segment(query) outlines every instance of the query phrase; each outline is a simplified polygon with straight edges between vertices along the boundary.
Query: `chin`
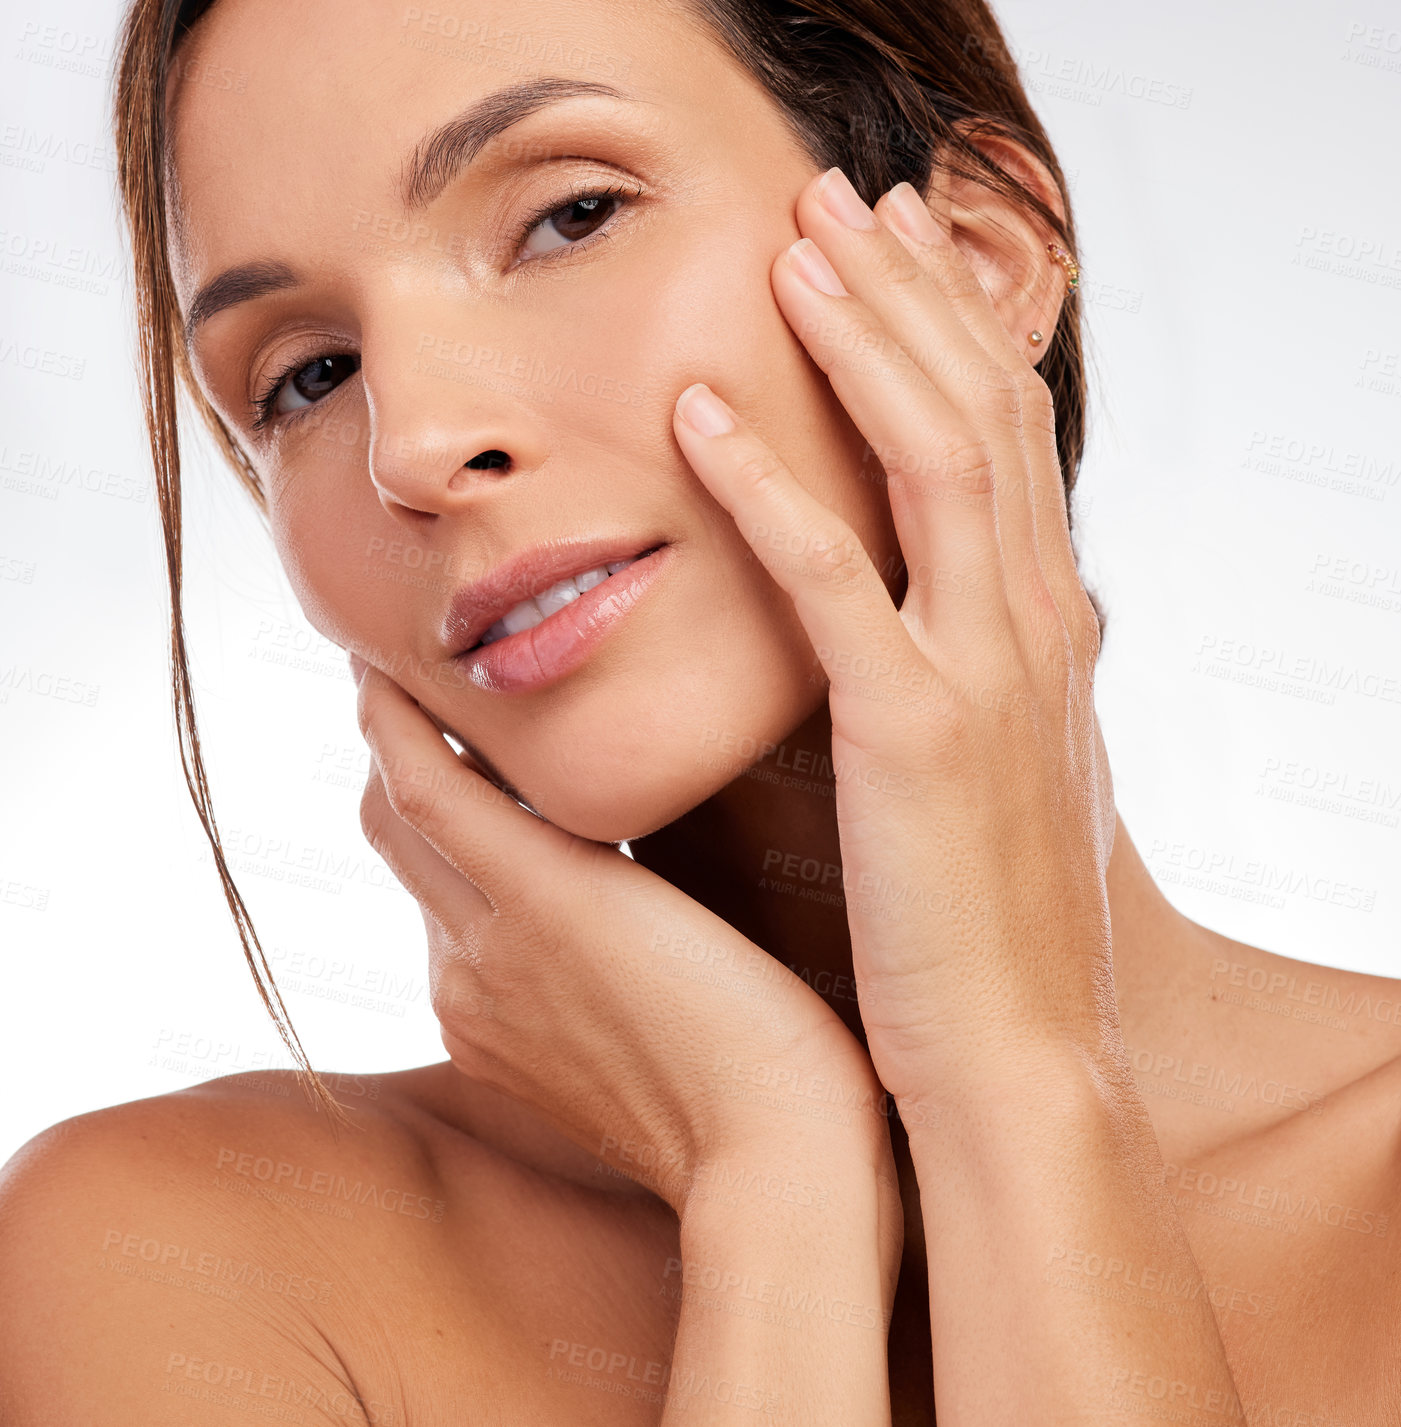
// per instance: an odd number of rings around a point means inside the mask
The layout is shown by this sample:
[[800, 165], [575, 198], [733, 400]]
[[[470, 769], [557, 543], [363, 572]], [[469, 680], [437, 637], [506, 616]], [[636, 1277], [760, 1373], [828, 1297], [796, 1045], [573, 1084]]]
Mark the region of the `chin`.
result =
[[616, 844], [658, 831], [706, 801], [765, 756], [808, 717], [826, 695], [825, 687], [811, 679], [816, 660], [795, 649], [777, 659], [771, 650], [750, 650], [721, 674], [704, 660], [674, 672], [665, 696], [659, 698], [655, 680], [626, 691], [602, 682], [591, 691], [600, 704], [587, 715], [588, 698], [577, 701], [572, 717], [553, 717], [533, 730], [528, 724], [517, 731], [509, 748], [482, 750], [515, 796], [542, 817], [579, 837]]
[[544, 799], [544, 807], [521, 791], [521, 799], [548, 821], [577, 836], [594, 841], [616, 844], [639, 838], [670, 824], [719, 790], [727, 780], [679, 784], [675, 778], [649, 779], [633, 776], [625, 782], [614, 782], [611, 795], [601, 797], [577, 790], [560, 789], [558, 796]]

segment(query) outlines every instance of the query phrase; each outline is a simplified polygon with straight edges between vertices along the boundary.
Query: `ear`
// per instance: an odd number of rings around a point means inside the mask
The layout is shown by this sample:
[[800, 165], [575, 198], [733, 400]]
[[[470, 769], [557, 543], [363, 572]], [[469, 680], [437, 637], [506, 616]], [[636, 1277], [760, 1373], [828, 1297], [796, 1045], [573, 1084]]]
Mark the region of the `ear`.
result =
[[[1014, 343], [1034, 365], [1047, 348], [1066, 295], [1066, 271], [1046, 248], [1057, 237], [1045, 222], [985, 185], [936, 169], [931, 176], [931, 208], [950, 223], [952, 236], [988, 294]], [[1066, 208], [1059, 188], [1046, 166], [1024, 146], [1003, 135], [967, 132], [963, 125], [958, 126], [969, 142], [1019, 180], [1062, 219]], [[1041, 344], [1031, 344], [1027, 335], [1035, 329], [1045, 335]]]

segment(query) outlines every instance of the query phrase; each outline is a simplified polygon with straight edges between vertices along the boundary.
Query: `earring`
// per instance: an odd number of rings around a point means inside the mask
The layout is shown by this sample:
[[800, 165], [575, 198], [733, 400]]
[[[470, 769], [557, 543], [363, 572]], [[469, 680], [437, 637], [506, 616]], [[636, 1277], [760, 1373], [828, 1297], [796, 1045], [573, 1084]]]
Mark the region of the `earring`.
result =
[[1045, 247], [1054, 259], [1060, 262], [1065, 269], [1068, 280], [1068, 291], [1074, 292], [1078, 287], [1080, 272], [1079, 265], [1073, 256], [1059, 245], [1053, 242], [1048, 242]]
[[[1079, 286], [1080, 272], [1079, 265], [1073, 256], [1058, 244], [1053, 242], [1048, 242], [1045, 247], [1055, 261], [1062, 263], [1067, 275], [1067, 292], [1075, 292]], [[1028, 340], [1032, 346], [1039, 346], [1044, 340], [1044, 336], [1038, 329], [1028, 333]]]

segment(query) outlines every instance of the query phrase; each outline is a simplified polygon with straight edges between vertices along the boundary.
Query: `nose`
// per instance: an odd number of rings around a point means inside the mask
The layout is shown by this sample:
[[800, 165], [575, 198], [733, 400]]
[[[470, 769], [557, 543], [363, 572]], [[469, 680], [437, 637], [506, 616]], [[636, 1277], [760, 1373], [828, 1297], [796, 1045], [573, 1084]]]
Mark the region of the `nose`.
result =
[[464, 343], [454, 342], [445, 358], [420, 341], [405, 341], [402, 314], [394, 325], [398, 335], [383, 333], [385, 340], [375, 344], [367, 332], [361, 371], [369, 417], [369, 475], [382, 505], [392, 517], [410, 524], [419, 524], [427, 517], [452, 514], [472, 507], [510, 478], [541, 463], [545, 452], [528, 404], [518, 391], [499, 392], [489, 380], [474, 380], [475, 347], [463, 356]]

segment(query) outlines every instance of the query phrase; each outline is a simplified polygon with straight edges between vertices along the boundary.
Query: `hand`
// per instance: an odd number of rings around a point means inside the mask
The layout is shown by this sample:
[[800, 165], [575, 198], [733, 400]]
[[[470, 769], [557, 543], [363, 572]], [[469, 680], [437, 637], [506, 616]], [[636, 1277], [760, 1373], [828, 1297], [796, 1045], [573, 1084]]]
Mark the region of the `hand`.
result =
[[[880, 198], [871, 227], [849, 227], [823, 205], [818, 178], [798, 198], [799, 246], [826, 264], [827, 291], [810, 284], [785, 253], [770, 274], [779, 307], [884, 467], [895, 528], [911, 578], [898, 611], [860, 539], [726, 406], [706, 436], [687, 423], [698, 403], [683, 393], [673, 427], [685, 456], [793, 602], [827, 678], [843, 871], [859, 1001], [875, 1068], [903, 1111], [943, 1078], [1050, 1041], [1096, 1046], [1114, 1016], [1106, 874], [1115, 821], [1110, 775], [1091, 696], [1099, 625], [1074, 567], [1049, 389], [1010, 338], [991, 300], [951, 236], [948, 210], [931, 212], [908, 185]], [[913, 227], [900, 231], [901, 194], [914, 199]], [[870, 215], [839, 173], [829, 185]]]
[[[468, 754], [454, 755], [433, 719], [397, 683], [351, 656], [359, 684], [359, 720], [374, 757], [360, 812], [365, 835], [420, 905], [428, 935], [432, 1002], [450, 1058], [465, 1074], [519, 1099], [604, 1163], [655, 1190], [680, 1215], [692, 1194], [705, 1197], [712, 1168], [762, 1171], [865, 1154], [882, 1179], [895, 1180], [881, 1089], [867, 1054], [826, 1003], [792, 972], [708, 910], [610, 844], [583, 839], [538, 817], [486, 778]], [[785, 1087], [790, 1108], [775, 1107], [760, 1083]]]

